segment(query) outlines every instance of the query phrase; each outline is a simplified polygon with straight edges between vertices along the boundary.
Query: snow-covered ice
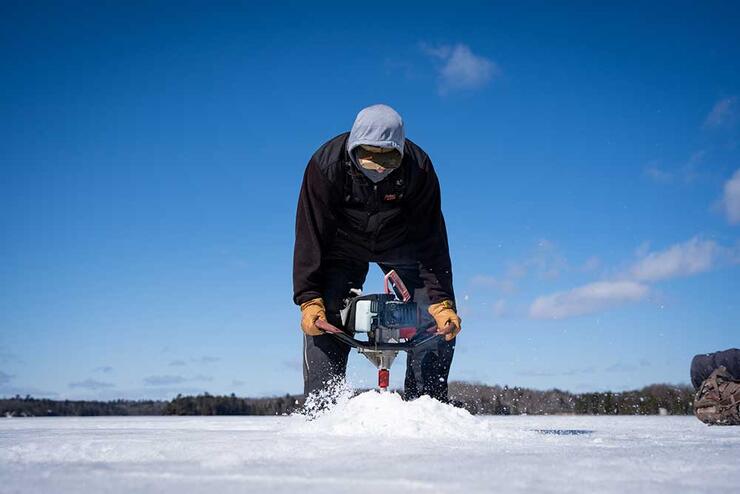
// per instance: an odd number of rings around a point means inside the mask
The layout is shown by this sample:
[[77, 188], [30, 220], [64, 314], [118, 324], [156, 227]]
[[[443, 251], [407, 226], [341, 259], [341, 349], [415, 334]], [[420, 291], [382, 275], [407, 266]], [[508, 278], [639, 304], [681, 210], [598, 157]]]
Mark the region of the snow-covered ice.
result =
[[687, 492], [734, 491], [740, 483], [740, 427], [707, 427], [692, 417], [623, 417], [545, 416], [473, 417], [466, 412], [424, 398], [407, 404], [391, 394], [380, 395], [374, 392], [343, 400], [334, 410], [309, 422], [303, 417], [154, 417], [24, 418], [0, 419], [0, 492], [220, 492], [344, 492], [376, 494], [394, 492]]

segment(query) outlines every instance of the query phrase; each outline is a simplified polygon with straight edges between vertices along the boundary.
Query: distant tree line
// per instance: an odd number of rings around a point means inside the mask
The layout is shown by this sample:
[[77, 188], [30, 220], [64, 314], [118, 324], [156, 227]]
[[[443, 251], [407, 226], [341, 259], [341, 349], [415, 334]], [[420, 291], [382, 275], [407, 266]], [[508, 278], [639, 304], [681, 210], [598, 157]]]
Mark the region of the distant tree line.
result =
[[513, 415], [524, 414], [538, 415], [547, 414], [631, 415], [655, 415], [663, 413], [674, 415], [689, 415], [693, 413], [694, 390], [688, 385], [680, 385], [654, 384], [641, 389], [622, 392], [599, 392], [576, 394], [556, 389], [543, 391], [517, 387], [492, 386], [453, 381], [450, 385], [450, 398], [462, 404], [464, 408], [475, 414]]
[[23, 397], [17, 395], [13, 398], [0, 399], [0, 416], [20, 416], [24, 417], [33, 416], [116, 416], [139, 415], [162, 415], [168, 402], [164, 401], [144, 400], [123, 400], [105, 401], [60, 400], [42, 399], [34, 398], [29, 396]]
[[[693, 391], [689, 386], [675, 386], [663, 384], [650, 385], [639, 390], [620, 392], [600, 392], [576, 394], [556, 389], [543, 391], [517, 387], [495, 386], [453, 381], [450, 385], [450, 400], [475, 414], [510, 415], [533, 414], [652, 415], [662, 413], [674, 415], [687, 415], [692, 413]], [[300, 409], [303, 403], [303, 396], [287, 394], [279, 397], [243, 398], [234, 395], [222, 396], [206, 394], [195, 396], [178, 396], [170, 401], [138, 400], [91, 401], [55, 400], [16, 396], [0, 400], [0, 416], [96, 416], [113, 415], [117, 416], [136, 415], [283, 415], [290, 414]]]
[[618, 393], [607, 392], [603, 393], [590, 393], [578, 395], [574, 409], [575, 413], [580, 414], [609, 415], [649, 415], [663, 412], [671, 415], [692, 414], [694, 394], [693, 388], [686, 386], [679, 387], [657, 384], [645, 387], [641, 390]]
[[206, 393], [198, 396], [185, 396], [179, 395], [167, 404], [164, 410], [164, 415], [284, 415], [292, 413], [302, 406], [303, 396], [294, 396], [287, 394], [281, 397], [257, 398], [239, 398], [232, 394], [228, 396], [214, 396]]

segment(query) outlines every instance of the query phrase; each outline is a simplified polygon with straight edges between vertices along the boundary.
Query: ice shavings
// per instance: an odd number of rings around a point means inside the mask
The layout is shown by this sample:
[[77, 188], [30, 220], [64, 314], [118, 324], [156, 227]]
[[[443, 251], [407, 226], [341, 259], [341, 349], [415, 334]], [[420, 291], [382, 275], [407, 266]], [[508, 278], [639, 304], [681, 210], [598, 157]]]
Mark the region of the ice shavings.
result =
[[490, 423], [475, 417], [466, 410], [442, 403], [427, 396], [410, 401], [404, 401], [399, 394], [390, 392], [368, 391], [353, 397], [348, 393], [344, 392], [336, 396], [335, 404], [319, 413], [312, 413], [306, 422], [296, 424], [290, 432], [326, 434], [342, 436], [369, 436], [415, 438], [425, 439], [436, 438], [444, 438], [473, 440], [490, 438], [495, 435]]

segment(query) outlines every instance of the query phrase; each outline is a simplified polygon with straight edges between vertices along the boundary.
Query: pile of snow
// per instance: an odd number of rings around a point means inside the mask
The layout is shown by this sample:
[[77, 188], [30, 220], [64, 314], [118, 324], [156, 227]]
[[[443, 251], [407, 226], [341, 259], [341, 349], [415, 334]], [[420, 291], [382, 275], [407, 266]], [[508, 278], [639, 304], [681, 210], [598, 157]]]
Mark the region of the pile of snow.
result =
[[316, 411], [314, 402], [309, 401], [303, 415], [306, 421], [299, 423], [289, 432], [327, 434], [342, 436], [370, 436], [436, 439], [451, 438], [469, 439], [474, 438], [486, 439], [492, 436], [490, 422], [478, 419], [465, 410], [435, 400], [425, 395], [413, 401], [404, 401], [398, 393], [370, 391], [352, 397], [350, 391], [342, 387], [334, 393], [335, 405], [323, 411]]

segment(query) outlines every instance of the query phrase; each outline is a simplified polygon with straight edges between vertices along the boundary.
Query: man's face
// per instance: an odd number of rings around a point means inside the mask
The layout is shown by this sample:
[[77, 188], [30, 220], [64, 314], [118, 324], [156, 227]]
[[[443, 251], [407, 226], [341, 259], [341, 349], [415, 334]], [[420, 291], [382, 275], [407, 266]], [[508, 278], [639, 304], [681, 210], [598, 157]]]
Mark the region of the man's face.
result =
[[394, 148], [387, 148], [365, 145], [361, 145], [356, 150], [356, 158], [359, 165], [366, 169], [375, 171], [379, 173], [385, 173], [397, 168], [400, 166], [402, 159], [401, 153]]

